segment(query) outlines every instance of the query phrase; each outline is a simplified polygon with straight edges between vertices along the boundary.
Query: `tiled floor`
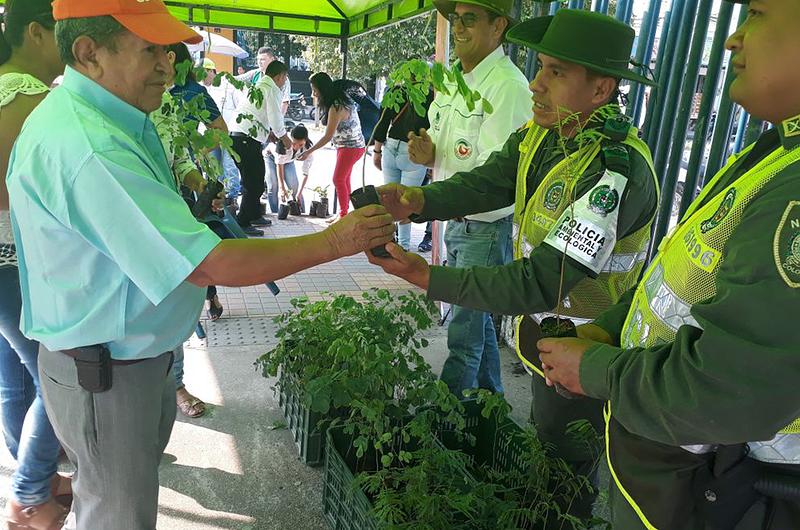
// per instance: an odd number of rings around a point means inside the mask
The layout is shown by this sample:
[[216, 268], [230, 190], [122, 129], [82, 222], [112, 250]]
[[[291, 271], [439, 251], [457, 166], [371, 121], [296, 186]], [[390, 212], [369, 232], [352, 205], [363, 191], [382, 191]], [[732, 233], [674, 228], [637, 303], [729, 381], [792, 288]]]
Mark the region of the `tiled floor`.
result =
[[[364, 254], [360, 254], [315, 267], [290, 276], [276, 282], [281, 291], [276, 297], [263, 285], [239, 288], [219, 287], [218, 292], [220, 300], [224, 308], [223, 319], [237, 317], [254, 317], [278, 314], [291, 308], [290, 300], [304, 295], [313, 300], [321, 298], [326, 292], [341, 293], [357, 296], [367, 289], [381, 288], [396, 292], [415, 288], [403, 280], [385, 273], [379, 268], [369, 263]], [[323, 230], [325, 225], [323, 220], [305, 216], [299, 217], [290, 217], [286, 220], [278, 220], [273, 216], [267, 216], [273, 220], [273, 226], [265, 228], [265, 238], [278, 238], [296, 236]], [[415, 225], [412, 229], [412, 242], [415, 246], [423, 237], [424, 225]], [[430, 259], [430, 252], [423, 255]]]

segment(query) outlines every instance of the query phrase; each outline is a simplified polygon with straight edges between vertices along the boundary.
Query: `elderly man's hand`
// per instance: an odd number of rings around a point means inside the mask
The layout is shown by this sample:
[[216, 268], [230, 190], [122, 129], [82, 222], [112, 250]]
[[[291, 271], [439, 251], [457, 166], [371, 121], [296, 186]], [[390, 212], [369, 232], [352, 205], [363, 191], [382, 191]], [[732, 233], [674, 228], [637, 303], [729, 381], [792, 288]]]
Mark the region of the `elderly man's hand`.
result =
[[419, 130], [419, 136], [412, 131], [408, 135], [408, 155], [410, 160], [414, 163], [430, 167], [433, 166], [435, 159], [435, 145], [425, 128]]
[[386, 272], [402, 278], [411, 283], [423, 289], [427, 290], [430, 278], [430, 267], [426, 260], [420, 256], [416, 254], [404, 251], [400, 246], [394, 243], [389, 243], [385, 247], [391, 257], [382, 258], [376, 257], [370, 252], [366, 253], [370, 263], [380, 266]]
[[552, 386], [554, 383], [558, 383], [570, 391], [577, 394], [585, 394], [580, 382], [579, 368], [583, 355], [588, 348], [597, 343], [590, 340], [575, 338], [548, 338], [539, 340], [537, 344], [543, 369], [548, 385]]
[[333, 252], [337, 258], [348, 256], [382, 245], [391, 241], [394, 235], [394, 225], [393, 220], [384, 207], [377, 205], [369, 205], [349, 213], [329, 227], [324, 232]]
[[399, 184], [391, 183], [377, 188], [381, 203], [389, 212], [393, 216], [395, 220], [408, 222], [409, 216], [413, 214], [420, 214], [423, 210], [425, 199], [421, 187], [409, 187]]

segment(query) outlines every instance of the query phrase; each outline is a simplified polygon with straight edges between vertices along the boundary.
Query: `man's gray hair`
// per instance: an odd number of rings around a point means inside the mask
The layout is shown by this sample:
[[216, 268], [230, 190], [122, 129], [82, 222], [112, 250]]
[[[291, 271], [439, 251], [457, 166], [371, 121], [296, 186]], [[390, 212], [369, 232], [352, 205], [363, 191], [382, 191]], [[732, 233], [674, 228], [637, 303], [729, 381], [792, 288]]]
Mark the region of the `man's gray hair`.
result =
[[99, 46], [108, 48], [116, 54], [117, 49], [116, 45], [117, 37], [127, 30], [115, 19], [110, 16], [97, 16], [99, 17], [76, 18], [61, 20], [56, 23], [55, 32], [56, 40], [60, 56], [63, 62], [68, 65], [73, 65], [76, 61], [72, 50], [74, 42], [82, 36], [87, 36], [96, 42]]

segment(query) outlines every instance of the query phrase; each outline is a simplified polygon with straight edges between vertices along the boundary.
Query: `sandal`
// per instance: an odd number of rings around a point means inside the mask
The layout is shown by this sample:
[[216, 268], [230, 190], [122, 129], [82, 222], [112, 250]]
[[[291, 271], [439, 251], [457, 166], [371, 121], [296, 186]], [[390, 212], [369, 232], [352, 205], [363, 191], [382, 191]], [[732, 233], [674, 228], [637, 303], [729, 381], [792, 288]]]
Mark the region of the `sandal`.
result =
[[6, 516], [7, 526], [8, 530], [61, 530], [65, 520], [69, 512], [67, 508], [57, 503], [53, 498], [46, 502], [38, 505], [30, 506], [24, 506], [12, 500], [8, 501]]
[[176, 400], [178, 409], [186, 416], [192, 418], [198, 418], [204, 415], [206, 411], [206, 405], [203, 401], [189, 393], [185, 388], [178, 389], [176, 393], [177, 400]]
[[209, 301], [209, 308], [207, 313], [211, 321], [215, 321], [219, 320], [223, 312], [223, 306], [219, 301], [218, 296], [215, 295], [214, 298]]
[[71, 475], [63, 475], [56, 473], [51, 481], [51, 495], [59, 504], [68, 508], [71, 506], [73, 499], [72, 487], [71, 485], [72, 479]]

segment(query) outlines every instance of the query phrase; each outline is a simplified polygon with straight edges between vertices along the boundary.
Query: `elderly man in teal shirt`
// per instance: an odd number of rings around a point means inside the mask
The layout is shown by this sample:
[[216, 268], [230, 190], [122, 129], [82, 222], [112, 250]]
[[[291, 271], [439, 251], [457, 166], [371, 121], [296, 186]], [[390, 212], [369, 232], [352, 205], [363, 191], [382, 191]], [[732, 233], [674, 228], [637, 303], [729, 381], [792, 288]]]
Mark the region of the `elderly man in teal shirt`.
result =
[[378, 205], [360, 209], [321, 233], [280, 240], [221, 240], [192, 217], [178, 193], [158, 135], [147, 114], [159, 107], [169, 66], [164, 45], [180, 41], [197, 41], [201, 37], [171, 16], [161, 0], [55, 0], [56, 40], [67, 68], [63, 84], [41, 103], [26, 123], [14, 149], [7, 176], [20, 262], [20, 278], [23, 297], [22, 332], [41, 343], [39, 364], [46, 407], [57, 434], [78, 472], [73, 483], [75, 524], [82, 530], [153, 530], [157, 522], [158, 464], [175, 419], [174, 380], [170, 375], [171, 351], [189, 337], [201, 311], [206, 285], [251, 286], [387, 242], [393, 234], [392, 218]]

